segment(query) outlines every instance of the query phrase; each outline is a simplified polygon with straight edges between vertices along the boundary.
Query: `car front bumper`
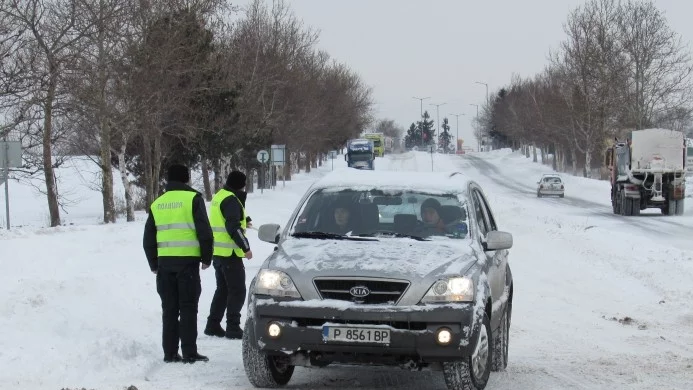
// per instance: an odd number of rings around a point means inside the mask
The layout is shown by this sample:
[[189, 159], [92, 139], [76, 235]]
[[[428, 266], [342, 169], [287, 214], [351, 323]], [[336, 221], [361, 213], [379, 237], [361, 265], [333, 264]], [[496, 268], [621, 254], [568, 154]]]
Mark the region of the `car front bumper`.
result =
[[[332, 307], [319, 307], [312, 301], [277, 302], [272, 299], [257, 299], [253, 311], [253, 333], [260, 349], [270, 354], [291, 355], [300, 352], [313, 357], [318, 356], [327, 361], [381, 363], [389, 361], [396, 363], [410, 360], [425, 363], [459, 360], [472, 354], [478, 338], [479, 324], [474, 324], [474, 307], [471, 303], [419, 306], [339, 305]], [[327, 341], [323, 334], [324, 325], [348, 327], [369, 327], [390, 329], [390, 342], [386, 344]], [[441, 328], [448, 328], [452, 334], [451, 341], [445, 345], [438, 344], [436, 333]], [[278, 338], [269, 337], [268, 330], [270, 323], [280, 323], [281, 332]]]

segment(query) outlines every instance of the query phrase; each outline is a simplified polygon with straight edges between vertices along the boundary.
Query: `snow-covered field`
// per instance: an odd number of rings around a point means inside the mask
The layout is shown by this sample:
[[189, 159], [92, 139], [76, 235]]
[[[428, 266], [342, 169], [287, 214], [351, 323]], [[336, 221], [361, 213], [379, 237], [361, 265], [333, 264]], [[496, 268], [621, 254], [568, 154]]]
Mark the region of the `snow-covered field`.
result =
[[[483, 185], [501, 230], [512, 232], [515, 244], [509, 257], [515, 283], [514, 307], [510, 338], [510, 361], [506, 372], [492, 374], [488, 389], [647, 389], [652, 388], [691, 389], [693, 382], [693, 203], [688, 204], [685, 216], [665, 217], [652, 213], [629, 219], [611, 215], [608, 183], [564, 175], [567, 190], [565, 199], [536, 198], [536, 179], [549, 168], [506, 150], [462, 156], [432, 155], [421, 152], [392, 155], [376, 160], [376, 170], [435, 171], [460, 170]], [[77, 159], [72, 168], [61, 169], [61, 185], [74, 201], [66, 207], [65, 221], [74, 225], [46, 230], [47, 214], [44, 197], [29, 186], [11, 181], [12, 218], [15, 229], [0, 233], [0, 388], [36, 389], [73, 387], [120, 389], [133, 385], [140, 389], [249, 389], [241, 360], [240, 341], [212, 338], [202, 334], [214, 288], [213, 269], [202, 271], [203, 292], [200, 300], [198, 345], [200, 352], [210, 357], [208, 364], [168, 365], [145, 380], [150, 368], [161, 360], [160, 302], [156, 292], [154, 275], [149, 272], [141, 247], [144, 214], [138, 214], [138, 222], [101, 226], [100, 196], [91, 183], [99, 182], [95, 166]], [[297, 369], [288, 387], [305, 389], [360, 388], [445, 388], [440, 372], [408, 372], [397, 369], [328, 367], [324, 369]], [[270, 222], [285, 223], [297, 201], [315, 179], [331, 171], [329, 163], [274, 189], [250, 194], [247, 208], [256, 225]], [[248, 283], [264, 258], [273, 250], [272, 245], [260, 242], [253, 231], [249, 234], [255, 258], [245, 263]], [[344, 160], [338, 157], [334, 167], [345, 166]]]

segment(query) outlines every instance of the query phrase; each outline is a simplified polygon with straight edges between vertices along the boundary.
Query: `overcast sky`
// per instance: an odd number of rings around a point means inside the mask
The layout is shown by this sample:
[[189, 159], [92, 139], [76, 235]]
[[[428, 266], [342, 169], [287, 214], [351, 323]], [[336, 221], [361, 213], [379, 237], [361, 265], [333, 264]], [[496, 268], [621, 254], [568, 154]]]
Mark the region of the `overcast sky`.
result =
[[[513, 73], [526, 77], [538, 73], [546, 66], [549, 49], [555, 49], [565, 36], [562, 27], [570, 11], [584, 1], [580, 0], [494, 0], [479, 1], [457, 0], [287, 0], [293, 12], [307, 24], [320, 30], [319, 47], [328, 51], [333, 58], [346, 63], [361, 75], [364, 81], [372, 87], [377, 118], [391, 118], [405, 129], [419, 118], [420, 102], [412, 97], [432, 97], [422, 103], [436, 121], [436, 108], [432, 103], [447, 103], [439, 107], [440, 118], [449, 117], [452, 133], [456, 134], [456, 118], [448, 114], [466, 114], [459, 117], [459, 132], [468, 147], [477, 147], [471, 131], [470, 121], [476, 113], [476, 108], [469, 104], [481, 104], [486, 97], [486, 87], [475, 82], [488, 83], [490, 93], [508, 83]], [[672, 27], [687, 42], [693, 41], [693, 25], [690, 21], [693, 4], [686, 0], [655, 0], [656, 5], [664, 11]], [[239, 5], [248, 4], [248, 0], [234, 2]]]

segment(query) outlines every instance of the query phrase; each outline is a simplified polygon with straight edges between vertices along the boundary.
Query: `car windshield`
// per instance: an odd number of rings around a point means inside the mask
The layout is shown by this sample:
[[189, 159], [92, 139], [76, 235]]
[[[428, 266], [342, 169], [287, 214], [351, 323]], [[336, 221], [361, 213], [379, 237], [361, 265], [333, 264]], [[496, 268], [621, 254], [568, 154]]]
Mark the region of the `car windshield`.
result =
[[553, 184], [561, 184], [561, 179], [557, 177], [544, 177], [543, 181], [546, 183]]
[[303, 236], [308, 232], [315, 232], [367, 237], [407, 237], [416, 239], [433, 237], [455, 239], [468, 237], [467, 209], [464, 196], [457, 194], [431, 194], [410, 190], [362, 190], [348, 189], [332, 190], [322, 189], [312, 194], [302, 206], [291, 230], [294, 235]]

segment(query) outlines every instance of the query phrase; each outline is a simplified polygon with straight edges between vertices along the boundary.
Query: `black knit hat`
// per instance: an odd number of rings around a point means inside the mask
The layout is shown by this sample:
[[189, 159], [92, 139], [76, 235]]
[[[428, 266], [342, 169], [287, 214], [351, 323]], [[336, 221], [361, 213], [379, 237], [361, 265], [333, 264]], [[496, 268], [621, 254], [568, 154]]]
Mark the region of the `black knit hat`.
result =
[[421, 205], [421, 214], [423, 214], [424, 209], [427, 208], [433, 208], [440, 216], [441, 204], [436, 199], [432, 198], [427, 198]]
[[237, 171], [233, 171], [229, 173], [226, 182], [226, 186], [233, 190], [240, 190], [246, 186], [246, 176], [243, 172]]
[[167, 181], [175, 181], [183, 183], [188, 183], [190, 180], [190, 173], [189, 169], [185, 166], [180, 164], [174, 164], [169, 166], [167, 174]]

